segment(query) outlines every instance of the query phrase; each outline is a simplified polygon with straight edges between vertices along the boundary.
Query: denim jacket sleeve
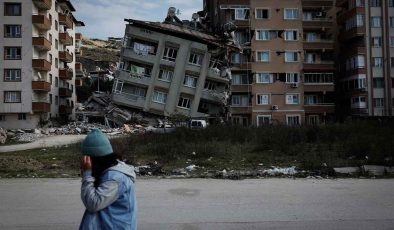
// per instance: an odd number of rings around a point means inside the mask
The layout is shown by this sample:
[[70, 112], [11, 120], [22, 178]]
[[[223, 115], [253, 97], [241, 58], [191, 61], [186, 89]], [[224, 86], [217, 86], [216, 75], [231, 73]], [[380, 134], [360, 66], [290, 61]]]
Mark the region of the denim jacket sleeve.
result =
[[102, 183], [95, 189], [94, 184], [95, 178], [91, 175], [91, 171], [87, 170], [83, 174], [81, 190], [81, 198], [86, 208], [90, 212], [96, 212], [101, 210], [107, 207], [111, 204], [118, 199], [118, 194], [119, 186], [117, 182], [113, 180], [106, 181]]

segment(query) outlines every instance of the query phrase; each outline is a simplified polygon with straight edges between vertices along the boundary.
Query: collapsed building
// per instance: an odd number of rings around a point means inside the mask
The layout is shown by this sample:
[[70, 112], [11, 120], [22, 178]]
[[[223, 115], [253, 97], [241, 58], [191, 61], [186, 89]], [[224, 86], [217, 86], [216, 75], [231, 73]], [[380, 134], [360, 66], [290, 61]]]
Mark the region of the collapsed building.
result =
[[225, 118], [228, 114], [227, 104], [228, 106], [231, 75], [228, 58], [229, 51], [238, 49], [230, 42], [226, 44], [226, 40], [204, 32], [203, 19], [197, 14], [193, 14], [192, 21], [181, 21], [175, 14], [175, 8], [171, 7], [164, 22], [153, 22], [125, 19], [127, 23], [118, 71], [116, 71], [112, 93], [112, 102], [118, 105], [161, 116], [168, 116], [179, 114], [190, 117], [211, 118]]

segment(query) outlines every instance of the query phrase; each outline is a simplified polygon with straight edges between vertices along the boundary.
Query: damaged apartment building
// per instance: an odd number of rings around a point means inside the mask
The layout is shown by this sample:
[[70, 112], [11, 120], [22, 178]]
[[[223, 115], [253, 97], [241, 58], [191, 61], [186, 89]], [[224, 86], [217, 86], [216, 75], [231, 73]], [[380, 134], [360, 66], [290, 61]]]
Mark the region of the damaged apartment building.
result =
[[179, 114], [189, 117], [212, 118], [225, 117], [227, 113], [226, 109], [229, 96], [229, 84], [231, 77], [231, 72], [227, 67], [226, 61], [229, 48], [236, 49], [233, 45], [227, 45], [222, 39], [204, 32], [204, 26], [200, 15], [194, 13], [192, 21], [180, 21], [175, 14], [175, 8], [170, 8], [166, 19], [164, 23], [141, 21], [130, 19], [124, 19], [128, 23], [126, 27], [119, 68], [115, 75], [115, 80], [112, 93], [112, 100], [115, 104], [161, 116], [168, 116]]

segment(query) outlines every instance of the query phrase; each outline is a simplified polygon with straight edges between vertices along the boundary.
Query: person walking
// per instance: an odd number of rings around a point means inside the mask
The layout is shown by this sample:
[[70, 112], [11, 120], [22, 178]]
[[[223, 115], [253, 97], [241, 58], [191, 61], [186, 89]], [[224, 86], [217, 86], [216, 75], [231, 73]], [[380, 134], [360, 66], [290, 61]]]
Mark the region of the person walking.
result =
[[136, 177], [133, 166], [128, 165], [118, 159], [114, 153], [108, 138], [98, 129], [93, 129], [87, 136], [82, 143], [81, 152], [83, 156], [81, 160], [81, 171], [82, 175], [81, 198], [86, 209], [79, 228], [81, 230], [108, 230], [112, 229], [121, 230], [133, 230], [137, 229], [137, 223], [136, 214], [137, 210], [136, 201], [136, 197], [134, 189], [134, 185]]

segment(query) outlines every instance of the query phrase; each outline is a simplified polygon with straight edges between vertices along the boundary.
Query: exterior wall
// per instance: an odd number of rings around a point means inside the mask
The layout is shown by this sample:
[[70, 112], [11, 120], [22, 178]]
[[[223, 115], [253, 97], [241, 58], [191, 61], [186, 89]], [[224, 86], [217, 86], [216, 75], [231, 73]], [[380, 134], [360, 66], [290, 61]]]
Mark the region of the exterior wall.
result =
[[[129, 72], [120, 68], [115, 76], [117, 80], [123, 81], [123, 87], [121, 91], [113, 91], [113, 101], [118, 104], [161, 115], [168, 116], [175, 113], [179, 113], [191, 117], [208, 116], [208, 114], [203, 114], [198, 112], [200, 101], [207, 76], [213, 81], [224, 82], [228, 82], [224, 78], [213, 76], [209, 72], [209, 62], [211, 57], [208, 51], [207, 45], [200, 43], [191, 41], [131, 25], [127, 25], [125, 32], [127, 38], [131, 40], [135, 39], [152, 43], [156, 45], [156, 54], [138, 55], [134, 52], [132, 47], [123, 46], [121, 54], [121, 63], [131, 62], [137, 65], [146, 65], [151, 67], [150, 76], [136, 77], [131, 77]], [[177, 48], [177, 56], [175, 62], [164, 60], [163, 57], [166, 45]], [[201, 54], [204, 57], [200, 66], [189, 64], [189, 57], [192, 52]], [[164, 81], [159, 79], [160, 69], [171, 69], [173, 73], [171, 82]], [[166, 104], [152, 101], [155, 89], [161, 92], [167, 93]], [[190, 74], [198, 78], [195, 89], [184, 85], [185, 74]], [[191, 104], [189, 109], [183, 108], [178, 106], [178, 101], [181, 96], [185, 96], [191, 99]], [[133, 95], [130, 90], [132, 86], [136, 86], [144, 88], [146, 92], [144, 98], [140, 95]]]
[[[59, 50], [63, 50], [59, 37], [61, 26], [56, 30], [56, 22], [59, 22], [59, 13], [64, 10], [53, 1], [47, 1], [52, 3], [50, 10], [38, 8], [33, 1], [9, 0], [0, 0], [0, 35], [2, 39], [0, 53], [2, 60], [0, 63], [0, 115], [5, 115], [6, 121], [0, 121], [0, 126], [7, 128], [32, 128], [37, 127], [40, 120], [45, 120], [59, 116], [59, 105], [56, 100], [59, 95], [59, 86], [61, 85], [59, 77], [59, 68], [64, 67], [59, 58]], [[22, 46], [22, 60], [4, 60], [4, 46]], [[17, 24], [22, 26], [22, 38], [4, 38], [4, 24]], [[22, 78], [21, 82], [4, 82], [4, 68], [14, 68], [22, 70]], [[9, 2], [21, 3], [22, 7], [22, 16], [4, 16], [4, 3]], [[4, 90], [17, 91], [22, 91], [21, 103], [4, 103]], [[44, 29], [34, 24], [32, 17], [34, 15], [45, 15], [45, 18], [52, 19], [50, 27]], [[33, 59], [42, 59], [51, 62], [50, 69], [45, 69], [38, 70], [33, 67]], [[69, 101], [75, 101], [75, 55], [73, 56], [74, 61], [67, 66], [73, 70], [73, 76], [69, 83], [74, 89]], [[45, 45], [33, 45], [34, 38], [45, 39]], [[64, 47], [74, 54], [75, 40], [71, 46]], [[26, 120], [18, 120], [18, 114], [22, 113], [26, 114]], [[74, 38], [75, 22], [72, 29], [67, 32]], [[45, 85], [45, 90], [35, 88], [38, 82], [41, 85]], [[70, 118], [74, 118], [74, 111], [73, 109]], [[58, 60], [58, 67], [55, 66], [55, 60]], [[59, 82], [57, 87], [55, 83], [57, 78]], [[56, 47], [56, 39], [58, 42], [58, 47]], [[53, 100], [50, 104], [50, 96]], [[49, 59], [52, 54], [52, 60]], [[37, 103], [41, 104], [37, 107]]]

